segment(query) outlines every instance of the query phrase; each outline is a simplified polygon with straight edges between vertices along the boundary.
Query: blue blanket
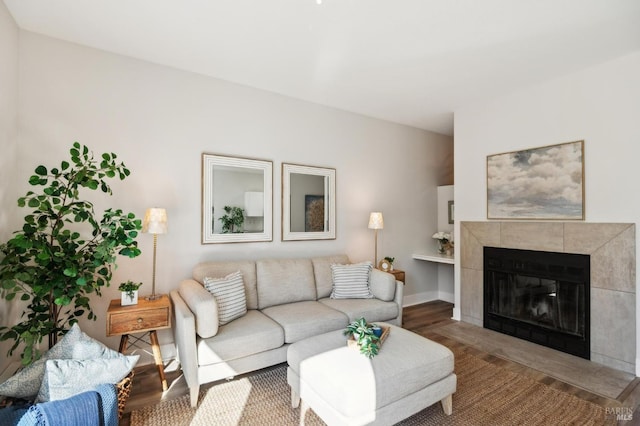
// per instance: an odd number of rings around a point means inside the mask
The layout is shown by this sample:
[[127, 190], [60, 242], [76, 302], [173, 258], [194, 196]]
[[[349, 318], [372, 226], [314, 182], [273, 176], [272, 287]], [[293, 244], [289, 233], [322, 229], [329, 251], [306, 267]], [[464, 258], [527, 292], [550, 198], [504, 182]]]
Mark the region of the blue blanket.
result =
[[0, 410], [0, 426], [114, 426], [118, 426], [117, 394], [115, 386], [110, 384], [98, 385], [93, 391], [84, 392], [66, 399], [36, 404], [29, 407], [10, 407]]

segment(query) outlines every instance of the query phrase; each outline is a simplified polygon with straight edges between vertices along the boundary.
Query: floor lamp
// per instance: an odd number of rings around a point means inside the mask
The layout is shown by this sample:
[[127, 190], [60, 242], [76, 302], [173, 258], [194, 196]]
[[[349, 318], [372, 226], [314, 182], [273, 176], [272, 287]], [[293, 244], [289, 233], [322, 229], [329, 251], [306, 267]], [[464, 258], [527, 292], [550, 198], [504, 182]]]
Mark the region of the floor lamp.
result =
[[153, 234], [153, 261], [152, 284], [152, 294], [145, 299], [150, 300], [155, 300], [161, 297], [155, 293], [156, 262], [157, 234], [167, 234], [167, 219], [166, 210], [163, 208], [150, 208], [146, 210], [142, 228], [142, 233], [149, 233]]
[[370, 214], [368, 226], [369, 229], [374, 229], [375, 233], [375, 247], [374, 264], [374, 268], [377, 267], [377, 233], [379, 229], [383, 229], [384, 225], [383, 216], [381, 212], [371, 212]]

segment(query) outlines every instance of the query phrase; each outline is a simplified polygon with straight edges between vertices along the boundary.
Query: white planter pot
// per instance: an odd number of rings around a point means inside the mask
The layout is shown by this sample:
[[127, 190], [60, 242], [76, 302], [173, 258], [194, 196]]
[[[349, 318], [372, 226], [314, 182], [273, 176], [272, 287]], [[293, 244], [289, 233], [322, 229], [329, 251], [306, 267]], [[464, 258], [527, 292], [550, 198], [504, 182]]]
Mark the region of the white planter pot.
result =
[[121, 305], [124, 306], [130, 305], [134, 305], [138, 303], [138, 291], [136, 290], [137, 291], [133, 291], [133, 297], [130, 297], [128, 293], [126, 292], [121, 292]]

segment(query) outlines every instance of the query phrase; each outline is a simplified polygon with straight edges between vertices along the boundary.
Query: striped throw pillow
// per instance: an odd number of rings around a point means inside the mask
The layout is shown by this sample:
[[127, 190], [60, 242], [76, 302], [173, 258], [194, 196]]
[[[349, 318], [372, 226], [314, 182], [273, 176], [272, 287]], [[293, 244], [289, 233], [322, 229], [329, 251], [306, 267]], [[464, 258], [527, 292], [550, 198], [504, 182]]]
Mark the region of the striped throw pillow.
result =
[[373, 298], [369, 288], [369, 279], [372, 268], [372, 262], [363, 262], [363, 263], [343, 265], [341, 264], [331, 264], [333, 283], [333, 289], [330, 298], [336, 299]]
[[240, 271], [236, 271], [223, 278], [218, 278], [204, 277], [204, 286], [215, 297], [218, 308], [218, 319], [220, 325], [224, 325], [246, 314], [247, 311], [245, 290], [242, 275]]

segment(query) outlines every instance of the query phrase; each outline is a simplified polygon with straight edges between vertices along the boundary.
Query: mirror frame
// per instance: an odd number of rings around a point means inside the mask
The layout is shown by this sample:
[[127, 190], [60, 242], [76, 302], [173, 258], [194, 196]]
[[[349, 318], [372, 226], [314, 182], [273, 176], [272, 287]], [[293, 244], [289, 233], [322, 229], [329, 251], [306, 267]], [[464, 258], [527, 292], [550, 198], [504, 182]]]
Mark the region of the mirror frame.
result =
[[[272, 241], [273, 215], [273, 162], [269, 160], [262, 160], [202, 153], [202, 200], [201, 223], [201, 244]], [[212, 212], [213, 202], [213, 171], [215, 166], [224, 166], [242, 168], [262, 171], [263, 175], [264, 209], [263, 221], [264, 225], [263, 232], [251, 233], [244, 233], [214, 234], [212, 224], [213, 216]]]
[[[320, 240], [325, 239], [336, 239], [336, 170], [331, 168], [327, 168], [286, 163], [282, 163], [282, 241]], [[290, 205], [291, 191], [290, 180], [293, 173], [316, 175], [325, 177], [325, 209], [328, 215], [325, 219], [325, 225], [329, 228], [321, 232], [292, 232], [290, 228], [291, 220], [291, 203]]]

